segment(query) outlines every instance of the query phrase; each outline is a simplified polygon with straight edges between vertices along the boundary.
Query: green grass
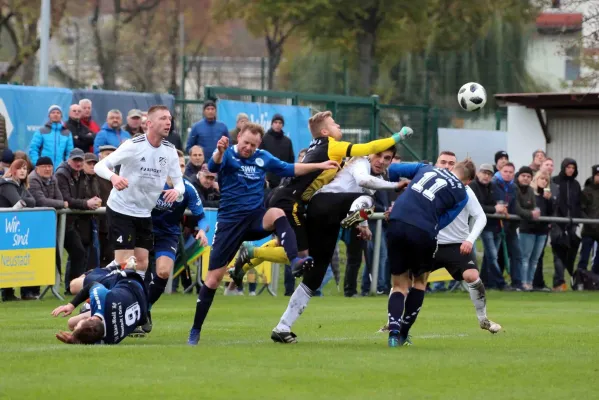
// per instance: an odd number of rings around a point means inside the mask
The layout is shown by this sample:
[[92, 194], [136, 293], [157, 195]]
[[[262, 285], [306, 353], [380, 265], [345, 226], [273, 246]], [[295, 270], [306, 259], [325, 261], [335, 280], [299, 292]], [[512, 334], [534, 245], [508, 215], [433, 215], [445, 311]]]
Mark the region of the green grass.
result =
[[0, 399], [164, 399], [399, 399], [587, 399], [593, 397], [593, 387], [599, 368], [599, 312], [596, 306], [599, 294], [574, 292], [558, 293], [504, 293], [492, 291], [488, 294], [489, 316], [503, 325], [505, 331], [495, 336], [479, 329], [468, 294], [460, 293], [427, 295], [423, 310], [412, 332], [415, 346], [393, 349], [387, 347], [385, 335], [374, 333], [386, 319], [386, 297], [346, 299], [338, 295], [314, 298], [294, 328], [301, 343], [294, 345], [273, 344], [268, 337], [286, 305], [289, 298], [264, 295], [257, 297], [217, 297], [206, 322], [200, 345], [194, 349], [185, 345], [195, 306], [195, 296], [165, 295], [154, 308], [154, 331], [146, 339], [127, 339], [118, 346], [67, 346], [57, 341], [53, 334], [66, 326], [66, 318], [51, 318], [50, 311], [60, 302], [49, 298], [41, 302], [0, 303]]

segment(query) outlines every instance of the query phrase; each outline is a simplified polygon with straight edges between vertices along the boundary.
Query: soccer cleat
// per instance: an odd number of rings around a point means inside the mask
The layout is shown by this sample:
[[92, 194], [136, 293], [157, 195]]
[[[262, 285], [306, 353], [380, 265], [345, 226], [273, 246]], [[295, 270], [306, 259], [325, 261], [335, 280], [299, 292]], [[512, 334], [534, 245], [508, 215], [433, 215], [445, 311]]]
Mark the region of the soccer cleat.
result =
[[187, 344], [191, 346], [195, 346], [199, 343], [200, 337], [200, 330], [198, 329], [193, 329], [193, 327], [190, 331]]
[[297, 336], [292, 332], [285, 332], [274, 330], [273, 330], [271, 334], [271, 338], [274, 342], [279, 343], [283, 343], [288, 344], [297, 343]]
[[411, 335], [408, 335], [404, 337], [403, 336], [399, 336], [399, 345], [402, 346], [412, 346], [413, 344], [411, 340]]
[[141, 326], [137, 326], [134, 331], [129, 334], [128, 336], [134, 338], [143, 338], [146, 336], [146, 332], [143, 330]]
[[314, 265], [314, 261], [312, 257], [308, 256], [303, 258], [295, 258], [291, 265], [292, 275], [297, 278], [301, 277], [305, 271], [311, 269]]
[[388, 340], [388, 346], [391, 347], [399, 347], [400, 345], [399, 332], [395, 330], [390, 332]]
[[141, 326], [141, 329], [147, 334], [148, 334], [152, 331], [153, 325], [150, 311], [148, 311], [147, 319], [146, 323]]
[[370, 216], [374, 213], [374, 206], [357, 210], [349, 214], [346, 218], [341, 221], [341, 227], [346, 229], [354, 226], [364, 221], [368, 220]]
[[121, 269], [124, 270], [128, 270], [135, 271], [137, 266], [136, 256], [130, 256], [127, 261], [127, 262], [121, 265]]
[[253, 255], [253, 251], [254, 247], [252, 243], [244, 242], [241, 246], [239, 250], [238, 254], [235, 260], [234, 267], [229, 269], [228, 270], [229, 275], [237, 287], [241, 287], [243, 283], [243, 278], [245, 274], [243, 267], [246, 263], [249, 263]]
[[488, 330], [490, 333], [495, 334], [502, 330], [502, 326], [488, 319], [484, 319], [479, 322], [480, 328], [484, 330]]

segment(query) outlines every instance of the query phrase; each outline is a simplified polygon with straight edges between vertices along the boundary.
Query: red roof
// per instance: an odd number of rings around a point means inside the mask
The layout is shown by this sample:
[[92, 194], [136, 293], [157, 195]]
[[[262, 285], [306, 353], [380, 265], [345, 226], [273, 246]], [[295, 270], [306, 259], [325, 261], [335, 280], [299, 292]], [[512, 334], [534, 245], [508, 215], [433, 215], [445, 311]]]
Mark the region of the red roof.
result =
[[582, 29], [583, 15], [582, 13], [541, 13], [536, 20], [536, 24], [537, 28], [575, 28]]

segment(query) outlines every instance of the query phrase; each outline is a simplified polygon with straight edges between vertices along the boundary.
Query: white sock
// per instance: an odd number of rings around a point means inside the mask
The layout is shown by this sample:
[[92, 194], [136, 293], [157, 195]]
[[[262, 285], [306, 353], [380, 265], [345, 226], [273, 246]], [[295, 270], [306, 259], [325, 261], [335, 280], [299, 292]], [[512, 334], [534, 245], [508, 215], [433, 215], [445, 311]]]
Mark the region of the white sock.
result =
[[290, 332], [292, 326], [303, 312], [312, 296], [311, 290], [302, 283], [295, 289], [295, 290], [291, 297], [287, 308], [275, 329], [277, 332]]
[[468, 288], [471, 299], [474, 305], [476, 311], [477, 317], [479, 321], [487, 319], [486, 304], [486, 294], [484, 285], [479, 277], [474, 283], [468, 283]]
[[107, 264], [106, 268], [113, 267], [118, 267], [116, 266], [120, 267], [120, 264], [115, 260], [112, 261], [108, 264]]
[[137, 270], [135, 271], [145, 282], [145, 279], [146, 271]]
[[350, 208], [349, 212], [353, 212], [361, 209], [368, 208], [373, 206], [373, 201], [372, 197], [368, 196], [360, 196], [354, 200]]

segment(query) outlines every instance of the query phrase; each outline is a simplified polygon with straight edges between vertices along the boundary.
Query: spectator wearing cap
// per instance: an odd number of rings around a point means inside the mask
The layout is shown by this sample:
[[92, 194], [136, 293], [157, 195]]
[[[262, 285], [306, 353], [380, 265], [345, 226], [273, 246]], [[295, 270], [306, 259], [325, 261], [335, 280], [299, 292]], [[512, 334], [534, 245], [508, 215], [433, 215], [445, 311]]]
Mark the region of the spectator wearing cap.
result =
[[[26, 207], [35, 207], [35, 200], [28, 190], [27, 185], [27, 163], [21, 159], [14, 160], [4, 178], [0, 180], [0, 208], [11, 208], [20, 209]], [[28, 300], [36, 299], [39, 292], [39, 287], [25, 287], [21, 288], [21, 299]], [[2, 289], [2, 300], [5, 301], [18, 300], [14, 293], [14, 289], [10, 288]]]
[[69, 154], [74, 147], [73, 140], [71, 133], [62, 123], [62, 109], [57, 105], [52, 105], [48, 110], [49, 121], [45, 125], [35, 132], [29, 147], [29, 156], [32, 164], [35, 165], [40, 157], [46, 156], [51, 158], [55, 167], [67, 159]]
[[[590, 178], [586, 181], [582, 194], [581, 203], [581, 210], [583, 218], [595, 219], [599, 219], [599, 165], [594, 165], [591, 170], [592, 174]], [[591, 252], [599, 241], [599, 225], [585, 224], [582, 230], [582, 244], [580, 252], [580, 257], [577, 269], [587, 270], [587, 268]], [[592, 269], [593, 273], [599, 274], [599, 256], [595, 250], [595, 255], [593, 260]]]
[[507, 152], [502, 150], [496, 152], [494, 157], [495, 163], [495, 172], [497, 172], [501, 169], [503, 165], [509, 162], [509, 156]]
[[[481, 269], [481, 278], [484, 281], [485, 287], [497, 289], [505, 287], [506, 283], [503, 277], [498, 261], [499, 241], [499, 231], [500, 227], [497, 221], [489, 218], [485, 227], [480, 236], [483, 243], [484, 253], [483, 261]], [[498, 204], [493, 193], [491, 182], [495, 170], [491, 164], [481, 164], [479, 170], [475, 179], [470, 183], [470, 187], [476, 196], [484, 212], [488, 214], [507, 214], [507, 210], [506, 206], [502, 204]]]
[[121, 131], [126, 131], [133, 137], [139, 134], [144, 134], [143, 130], [141, 126], [142, 112], [138, 109], [131, 109], [127, 115], [127, 123], [121, 127]]
[[[275, 114], [271, 121], [271, 127], [265, 134], [260, 146], [260, 148], [269, 152], [281, 160], [290, 163], [294, 163], [295, 157], [291, 140], [286, 136], [283, 130], [284, 124], [284, 117], [280, 114]], [[276, 188], [279, 184], [281, 179], [278, 175], [268, 172], [266, 178], [270, 188]]]
[[[505, 242], [509, 258], [511, 281], [511, 287], [505, 287], [500, 289], [513, 290], [517, 290], [521, 288], [522, 281], [521, 270], [521, 254], [518, 235], [517, 233], [518, 223], [514, 221], [509, 222], [505, 220], [501, 221], [496, 220], [495, 223], [499, 224], [499, 228], [502, 240]], [[508, 214], [517, 214], [516, 205], [517, 188], [514, 182], [515, 168], [514, 163], [508, 162], [503, 164], [500, 170], [495, 175], [492, 181], [492, 191], [495, 199], [498, 203], [503, 202], [507, 207]]]
[[6, 121], [4, 115], [3, 116], [0, 112], [0, 152], [4, 151], [3, 150], [8, 148], [8, 137], [6, 127]]
[[[110, 263], [114, 258], [114, 251], [112, 243], [109, 239], [108, 232], [108, 227], [105, 215], [98, 215], [97, 217], [99, 222], [98, 231], [100, 251], [100, 267], [104, 267]], [[104, 205], [106, 204], [111, 191], [113, 187], [111, 182], [98, 176], [98, 181], [100, 193], [100, 197]], [[107, 145], [99, 147], [99, 160], [101, 160], [116, 150], [116, 146]]]
[[9, 148], [5, 148], [2, 153], [2, 157], [0, 161], [0, 175], [4, 175], [8, 170], [11, 164], [14, 160], [14, 154]]
[[[68, 208], [68, 202], [64, 201], [58, 185], [57, 179], [54, 175], [54, 168], [52, 164], [52, 160], [48, 157], [40, 157], [36, 164], [35, 170], [28, 176], [29, 184], [29, 190], [35, 201], [37, 207], [48, 207], [58, 209]], [[61, 271], [60, 253], [57, 249], [55, 262], [58, 271]], [[58, 241], [56, 247], [58, 250]]]
[[[79, 220], [79, 231], [81, 235], [82, 242], [86, 250], [87, 265], [86, 269], [90, 269], [99, 267], [100, 257], [100, 247], [98, 235], [98, 231], [99, 225], [98, 216], [94, 215], [82, 215]], [[83, 181], [83, 186], [84, 198], [101, 198], [100, 179], [94, 171], [94, 167], [98, 161], [98, 157], [93, 153], [84, 153], [83, 173], [82, 177]], [[105, 204], [103, 201], [101, 204]]]
[[193, 125], [186, 145], [186, 152], [189, 154], [191, 148], [195, 145], [201, 146], [208, 157], [211, 157], [216, 148], [216, 145], [222, 136], [229, 138], [229, 134], [225, 124], [216, 120], [216, 106], [214, 102], [208, 99], [203, 106], [203, 112], [204, 118]]
[[88, 99], [83, 99], [78, 102], [81, 107], [81, 123], [89, 128], [90, 131], [95, 135], [100, 131], [100, 127], [92, 118], [92, 101]]
[[189, 152], [189, 160], [185, 168], [184, 175], [188, 179], [197, 175], [200, 171], [205, 162], [205, 156], [204, 151], [201, 146], [193, 145]]
[[541, 215], [540, 208], [537, 207], [534, 189], [530, 186], [534, 172], [529, 166], [523, 166], [519, 170], [516, 176], [516, 199], [515, 206], [516, 214], [524, 220], [519, 225], [520, 231], [519, 240], [519, 244], [521, 252], [521, 270], [520, 274], [521, 280], [521, 288], [525, 291], [531, 291], [533, 278], [541, 248], [545, 241], [545, 237], [542, 236], [537, 239], [535, 234], [536, 222]]
[[[94, 210], [101, 206], [102, 203], [99, 197], [86, 197], [84, 182], [81, 172], [84, 164], [84, 152], [78, 148], [72, 150], [67, 161], [62, 163], [56, 170], [56, 177], [63, 199], [68, 202], [69, 208], [73, 209], [88, 210]], [[80, 232], [79, 221], [79, 216], [75, 215], [67, 216], [64, 246], [68, 253], [71, 261], [67, 266], [67, 270], [65, 276], [65, 287], [67, 295], [70, 291], [70, 284], [71, 280], [79, 276], [85, 272], [86, 253]]]
[[73, 136], [74, 147], [79, 148], [84, 151], [89, 151], [93, 147], [94, 135], [86, 125], [81, 122], [81, 114], [82, 112], [80, 104], [72, 104], [69, 109], [69, 117], [65, 124]]
[[204, 207], [215, 208], [219, 208], [220, 193], [215, 184], [217, 178], [217, 174], [210, 172], [206, 164], [204, 164], [197, 176], [197, 180], [190, 180], [197, 189], [202, 201]]
[[94, 152], [97, 156], [100, 146], [107, 145], [111, 145], [115, 147], [119, 147], [121, 143], [132, 137], [128, 131], [121, 130], [122, 119], [122, 115], [120, 111], [116, 109], [112, 109], [107, 114], [107, 121], [103, 124], [101, 129], [97, 134], [94, 140]]
[[245, 113], [239, 113], [236, 118], [236, 125], [235, 129], [231, 130], [229, 133], [232, 145], [237, 144], [237, 139], [238, 135], [243, 127], [244, 126], [249, 122], [249, 116]]
[[[558, 291], [563, 291], [567, 290], [567, 286], [565, 282], [565, 270], [567, 270], [572, 277], [576, 257], [581, 240], [576, 233], [577, 224], [563, 223], [553, 223], [550, 234], [554, 260], [554, 265], [553, 290]], [[576, 178], [578, 174], [577, 162], [571, 158], [566, 158], [562, 161], [559, 175], [553, 178], [553, 182], [558, 185], [558, 191], [555, 215], [559, 217], [572, 218], [580, 218], [582, 214], [581, 209], [581, 188]]]
[[539, 171], [541, 168], [547, 156], [544, 150], [540, 149], [537, 149], [537, 150], [533, 152], [533, 158], [532, 162], [529, 166], [533, 172], [533, 173]]

